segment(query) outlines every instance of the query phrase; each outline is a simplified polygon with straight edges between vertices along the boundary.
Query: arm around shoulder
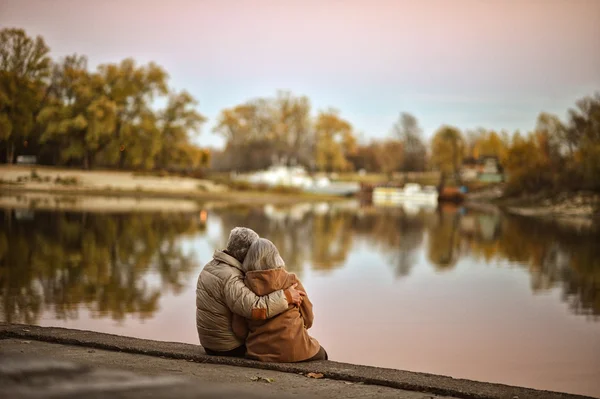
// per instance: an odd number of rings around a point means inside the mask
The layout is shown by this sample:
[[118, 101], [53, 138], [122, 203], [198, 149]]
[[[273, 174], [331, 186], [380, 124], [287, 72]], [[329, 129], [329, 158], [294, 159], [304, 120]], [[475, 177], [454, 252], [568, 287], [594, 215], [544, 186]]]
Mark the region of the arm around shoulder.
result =
[[241, 316], [247, 319], [262, 320], [271, 318], [288, 309], [288, 301], [283, 290], [276, 291], [268, 295], [262, 296], [258, 296], [250, 289], [245, 284], [242, 276], [233, 276], [225, 282], [224, 291], [224, 296], [226, 304], [233, 313]]

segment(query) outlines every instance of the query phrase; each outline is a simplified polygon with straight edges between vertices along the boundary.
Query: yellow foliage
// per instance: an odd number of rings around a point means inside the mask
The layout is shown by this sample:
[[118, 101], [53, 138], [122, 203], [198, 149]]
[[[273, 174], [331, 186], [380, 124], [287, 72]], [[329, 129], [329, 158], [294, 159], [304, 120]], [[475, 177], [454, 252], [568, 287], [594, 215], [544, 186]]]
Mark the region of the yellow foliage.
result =
[[347, 121], [339, 117], [338, 112], [334, 111], [327, 111], [319, 114], [315, 123], [316, 149], [315, 160], [318, 169], [322, 171], [346, 171], [351, 170], [352, 166], [347, 157], [356, 151], [356, 139], [351, 124]]

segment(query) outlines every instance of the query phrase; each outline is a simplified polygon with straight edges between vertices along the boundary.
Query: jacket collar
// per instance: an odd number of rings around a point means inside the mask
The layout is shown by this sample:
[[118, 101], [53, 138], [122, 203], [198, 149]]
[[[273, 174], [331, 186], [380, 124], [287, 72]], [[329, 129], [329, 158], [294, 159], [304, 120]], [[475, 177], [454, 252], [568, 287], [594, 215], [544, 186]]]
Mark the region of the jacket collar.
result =
[[225, 263], [242, 271], [243, 271], [242, 266], [242, 265], [238, 260], [231, 256], [220, 250], [216, 250], [213, 255], [213, 259], [217, 260], [217, 261]]

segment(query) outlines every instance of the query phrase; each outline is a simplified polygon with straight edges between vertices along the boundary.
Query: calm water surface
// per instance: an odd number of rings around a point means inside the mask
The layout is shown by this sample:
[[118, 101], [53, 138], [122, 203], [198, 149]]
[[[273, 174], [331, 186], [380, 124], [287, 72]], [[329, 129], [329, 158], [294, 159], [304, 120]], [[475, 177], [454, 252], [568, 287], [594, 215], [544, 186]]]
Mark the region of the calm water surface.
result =
[[205, 224], [197, 213], [83, 213], [0, 210], [0, 320], [76, 328], [169, 341], [198, 343], [195, 327], [195, 284], [198, 273], [216, 248], [222, 248], [232, 227], [249, 226], [278, 246], [291, 271], [298, 273], [314, 304], [316, 317], [312, 332], [335, 360], [584, 394], [600, 397], [600, 234], [576, 232], [555, 225], [493, 214], [449, 208], [442, 210], [347, 208], [323, 204], [288, 207], [221, 207], [209, 209]]

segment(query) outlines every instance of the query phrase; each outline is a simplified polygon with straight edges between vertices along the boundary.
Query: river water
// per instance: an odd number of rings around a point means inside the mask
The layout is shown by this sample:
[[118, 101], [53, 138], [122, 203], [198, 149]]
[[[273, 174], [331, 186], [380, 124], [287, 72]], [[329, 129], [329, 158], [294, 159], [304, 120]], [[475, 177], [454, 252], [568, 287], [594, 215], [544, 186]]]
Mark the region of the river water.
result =
[[360, 207], [343, 204], [302, 204], [287, 207], [214, 205], [205, 207], [203, 212], [79, 212], [0, 209], [0, 320], [92, 330], [158, 340], [198, 343], [195, 327], [195, 286], [197, 275], [215, 250], [224, 246], [231, 227], [247, 225], [277, 245], [290, 270], [299, 275], [314, 305], [315, 323], [311, 331], [334, 360], [596, 396], [600, 396], [600, 234], [588, 230], [580, 231], [550, 223], [452, 207], [435, 210]]

